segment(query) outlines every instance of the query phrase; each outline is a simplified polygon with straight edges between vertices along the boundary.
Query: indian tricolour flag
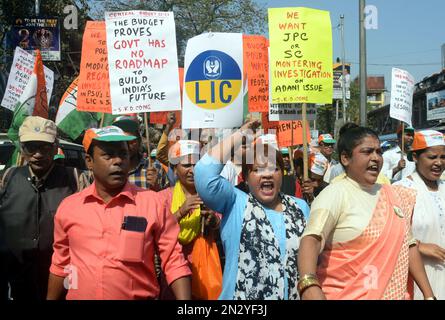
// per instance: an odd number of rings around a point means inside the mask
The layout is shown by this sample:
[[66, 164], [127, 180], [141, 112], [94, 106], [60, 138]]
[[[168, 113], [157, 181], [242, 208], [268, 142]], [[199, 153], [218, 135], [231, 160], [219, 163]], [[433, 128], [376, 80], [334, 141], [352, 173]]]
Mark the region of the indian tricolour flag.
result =
[[59, 129], [73, 140], [75, 140], [81, 135], [83, 131], [91, 127], [96, 127], [98, 122], [96, 118], [96, 114], [87, 112], [79, 112], [76, 110], [77, 102], [78, 78], [76, 78], [71, 84], [65, 92], [60, 102], [56, 118], [56, 124]]
[[80, 137], [84, 130], [91, 128], [98, 128], [102, 116], [104, 116], [103, 126], [110, 125], [116, 116], [110, 114], [94, 113], [77, 111], [76, 107], [77, 105], [78, 79], [77, 77], [71, 84], [65, 92], [60, 102], [55, 122], [60, 131], [61, 131], [68, 136], [74, 141]]

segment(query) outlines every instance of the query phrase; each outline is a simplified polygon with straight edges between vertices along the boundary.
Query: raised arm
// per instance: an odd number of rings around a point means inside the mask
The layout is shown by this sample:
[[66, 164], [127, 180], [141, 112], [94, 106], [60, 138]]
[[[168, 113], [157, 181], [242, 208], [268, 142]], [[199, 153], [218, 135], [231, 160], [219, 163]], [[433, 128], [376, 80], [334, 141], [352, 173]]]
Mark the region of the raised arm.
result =
[[230, 211], [236, 200], [236, 189], [231, 183], [220, 175], [225, 163], [230, 159], [232, 150], [235, 150], [241, 146], [243, 138], [248, 132], [249, 128], [251, 135], [250, 139], [253, 139], [254, 133], [256, 129], [259, 125], [259, 121], [253, 121], [246, 124], [240, 129], [210, 149], [206, 155], [199, 161], [195, 167], [195, 186], [201, 198], [208, 207], [213, 210], [222, 214], [226, 214]]
[[248, 143], [253, 141], [255, 137], [256, 131], [260, 124], [261, 123], [257, 120], [245, 123], [238, 131], [227, 137], [209, 150], [208, 154], [215, 159], [220, 162], [224, 164], [230, 160], [231, 156], [232, 150], [237, 150], [241, 147], [242, 143], [243, 136], [245, 136]]
[[169, 165], [168, 152], [169, 143], [168, 142], [168, 137], [176, 121], [176, 116], [174, 112], [169, 112], [167, 118], [167, 124], [163, 132], [158, 144], [156, 157], [163, 165], [167, 166]]

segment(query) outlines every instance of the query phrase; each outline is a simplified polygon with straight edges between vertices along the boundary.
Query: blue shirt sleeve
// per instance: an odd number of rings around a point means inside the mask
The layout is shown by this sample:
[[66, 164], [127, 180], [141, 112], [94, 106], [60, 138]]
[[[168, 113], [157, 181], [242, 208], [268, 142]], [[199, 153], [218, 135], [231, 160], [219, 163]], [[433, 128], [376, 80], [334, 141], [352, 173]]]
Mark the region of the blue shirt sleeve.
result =
[[197, 192], [205, 204], [211, 209], [222, 214], [229, 213], [234, 205], [236, 200], [236, 196], [235, 187], [230, 182], [220, 175], [220, 174], [224, 167], [220, 162], [209, 155], [207, 153], [196, 165], [194, 169], [195, 185]]

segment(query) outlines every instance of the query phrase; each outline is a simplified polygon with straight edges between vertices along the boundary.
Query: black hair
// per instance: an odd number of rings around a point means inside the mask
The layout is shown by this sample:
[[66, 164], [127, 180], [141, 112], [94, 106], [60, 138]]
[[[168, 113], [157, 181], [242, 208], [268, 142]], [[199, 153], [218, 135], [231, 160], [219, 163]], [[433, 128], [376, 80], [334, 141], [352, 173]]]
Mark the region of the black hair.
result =
[[348, 157], [351, 157], [353, 152], [354, 148], [358, 146], [365, 137], [370, 136], [374, 137], [379, 140], [378, 134], [373, 130], [369, 128], [365, 127], [356, 126], [348, 130], [344, 130], [343, 134], [341, 135], [337, 146], [337, 151], [340, 158], [344, 152]]
[[[422, 154], [427, 151], [428, 148], [424, 148], [426, 149], [417, 150], [412, 152], [412, 154], [416, 154], [416, 158], [418, 159], [421, 155]], [[414, 161], [413, 158], [412, 161]]]
[[346, 123], [340, 128], [339, 133], [339, 137], [343, 135], [346, 132], [351, 129], [359, 127], [359, 125], [356, 125], [358, 124], [351, 122], [347, 122], [349, 123]]

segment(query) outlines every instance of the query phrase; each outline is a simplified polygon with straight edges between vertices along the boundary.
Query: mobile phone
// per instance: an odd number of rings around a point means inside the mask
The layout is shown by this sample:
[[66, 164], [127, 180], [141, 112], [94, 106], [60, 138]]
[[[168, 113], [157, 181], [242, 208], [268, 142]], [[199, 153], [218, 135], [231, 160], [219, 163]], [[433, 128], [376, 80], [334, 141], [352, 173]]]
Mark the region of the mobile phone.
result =
[[132, 231], [137, 232], [145, 232], [148, 223], [145, 217], [133, 216], [126, 216], [124, 217], [124, 221], [122, 224], [122, 230]]

